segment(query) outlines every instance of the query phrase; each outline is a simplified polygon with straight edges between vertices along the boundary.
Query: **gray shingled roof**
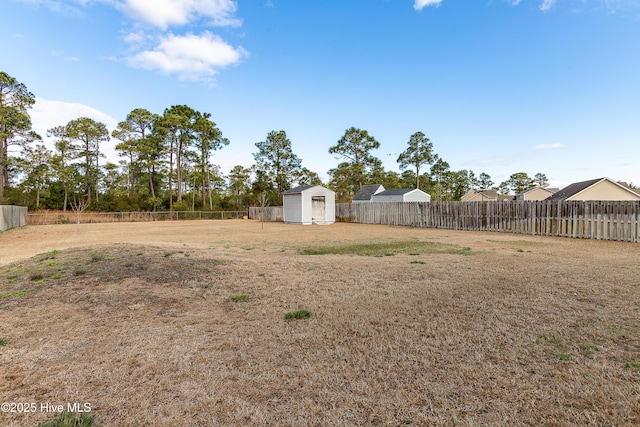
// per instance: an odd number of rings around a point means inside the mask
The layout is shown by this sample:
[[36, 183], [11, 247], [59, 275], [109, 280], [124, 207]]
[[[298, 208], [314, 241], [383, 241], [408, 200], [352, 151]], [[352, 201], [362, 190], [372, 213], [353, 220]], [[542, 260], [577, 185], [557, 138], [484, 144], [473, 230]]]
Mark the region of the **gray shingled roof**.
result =
[[364, 200], [369, 201], [371, 198], [381, 186], [380, 184], [375, 184], [373, 185], [366, 185], [361, 187], [355, 195], [354, 194], [353, 200]]
[[599, 179], [594, 179], [575, 183], [571, 184], [555, 193], [546, 199], [550, 201], [556, 201], [565, 200], [571, 197], [593, 185], [606, 178], [597, 178]]
[[315, 187], [315, 185], [302, 185], [304, 186], [299, 186], [289, 190], [283, 191], [282, 194], [296, 194], [300, 193], [305, 190], [309, 188]]

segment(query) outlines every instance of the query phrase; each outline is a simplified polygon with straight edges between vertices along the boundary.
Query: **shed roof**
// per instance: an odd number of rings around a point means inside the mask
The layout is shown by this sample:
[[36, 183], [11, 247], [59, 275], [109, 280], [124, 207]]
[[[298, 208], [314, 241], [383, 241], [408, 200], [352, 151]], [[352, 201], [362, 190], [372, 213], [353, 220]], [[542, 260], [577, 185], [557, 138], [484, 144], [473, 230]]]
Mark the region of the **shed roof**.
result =
[[299, 194], [303, 192], [303, 191], [313, 187], [316, 187], [316, 185], [301, 185], [303, 186], [298, 186], [292, 189], [286, 190], [282, 192], [283, 196], [285, 194]]
[[372, 185], [366, 185], [361, 187], [354, 196], [352, 200], [366, 200], [366, 201], [370, 200], [373, 195], [379, 193], [379, 189], [382, 188], [384, 191], [384, 187], [380, 184], [374, 184]]

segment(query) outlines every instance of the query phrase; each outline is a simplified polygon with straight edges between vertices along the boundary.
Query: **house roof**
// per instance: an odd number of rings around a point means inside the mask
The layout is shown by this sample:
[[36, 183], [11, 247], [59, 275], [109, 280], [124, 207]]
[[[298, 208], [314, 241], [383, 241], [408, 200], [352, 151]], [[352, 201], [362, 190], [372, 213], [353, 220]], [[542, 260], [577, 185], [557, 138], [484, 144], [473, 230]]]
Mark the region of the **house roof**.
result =
[[486, 189], [488, 190], [471, 190], [463, 196], [464, 199], [468, 199], [473, 197], [477, 195], [481, 196], [484, 199], [488, 199], [493, 200], [497, 199], [498, 195], [498, 194], [497, 190], [490, 189], [492, 190]]
[[486, 189], [488, 190], [484, 190], [478, 191], [478, 194], [481, 194], [488, 198], [497, 199], [499, 195], [497, 190], [493, 189]]
[[361, 187], [354, 196], [352, 200], [364, 200], [369, 201], [374, 194], [378, 193], [380, 188], [384, 191], [384, 187], [380, 184], [375, 184], [373, 185], [366, 185]]
[[604, 179], [605, 178], [600, 178], [579, 182], [573, 183], [563, 188], [546, 199], [547, 200], [554, 201], [565, 200], [571, 197]]
[[298, 194], [307, 189], [314, 187], [316, 187], [316, 185], [304, 185], [302, 186], [298, 186], [292, 189], [287, 190], [282, 192], [282, 194]]
[[399, 195], [403, 195], [417, 190], [415, 189], [400, 189], [398, 190], [386, 190], [376, 194], [374, 195], [379, 196], [384, 196]]
[[559, 189], [544, 187], [536, 186], [532, 188], [525, 191], [519, 194], [526, 194], [535, 190], [539, 190], [539, 189], [547, 191], [552, 194], [556, 193], [558, 190]]
[[376, 194], [374, 194], [375, 197], [382, 196], [403, 196], [410, 193], [417, 192], [421, 194], [423, 194], [428, 195], [428, 194], [418, 188], [404, 188], [400, 190], [386, 190]]
[[556, 201], [566, 200], [574, 196], [592, 186], [600, 182], [605, 180], [617, 185], [626, 190], [636, 195], [640, 195], [635, 192], [627, 187], [616, 182], [610, 179], [605, 177], [606, 178], [601, 178], [578, 182], [568, 185], [570, 186], [565, 187], [549, 197], [545, 200]]

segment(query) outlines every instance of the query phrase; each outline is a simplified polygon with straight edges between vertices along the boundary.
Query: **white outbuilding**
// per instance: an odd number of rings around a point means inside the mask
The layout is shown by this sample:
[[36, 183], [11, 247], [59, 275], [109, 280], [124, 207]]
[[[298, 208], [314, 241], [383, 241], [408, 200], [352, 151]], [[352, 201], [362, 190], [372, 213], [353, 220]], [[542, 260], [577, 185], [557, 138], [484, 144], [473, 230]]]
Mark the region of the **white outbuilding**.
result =
[[419, 189], [402, 189], [400, 190], [386, 190], [373, 195], [371, 198], [371, 203], [382, 202], [430, 202], [430, 195]]
[[285, 223], [306, 224], [304, 225], [317, 224], [333, 224], [335, 221], [335, 193], [328, 189], [318, 185], [310, 185], [308, 186], [299, 186], [283, 192], [283, 219]]

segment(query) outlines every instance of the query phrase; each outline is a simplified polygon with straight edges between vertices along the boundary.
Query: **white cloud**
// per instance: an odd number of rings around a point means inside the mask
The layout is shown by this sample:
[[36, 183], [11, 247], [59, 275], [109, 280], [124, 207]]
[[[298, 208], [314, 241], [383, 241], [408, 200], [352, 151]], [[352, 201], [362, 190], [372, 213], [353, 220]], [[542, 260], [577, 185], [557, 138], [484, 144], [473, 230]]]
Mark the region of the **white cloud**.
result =
[[209, 24], [217, 26], [240, 26], [242, 21], [235, 17], [238, 5], [232, 0], [123, 0], [118, 7], [129, 16], [137, 20], [151, 24], [165, 31], [170, 26], [182, 26], [202, 18], [210, 20]]
[[[32, 129], [43, 137], [46, 146], [50, 149], [54, 148], [52, 139], [46, 136], [47, 130], [59, 126], [65, 126], [69, 121], [84, 117], [88, 117], [92, 119], [105, 124], [111, 133], [117, 126], [118, 121], [107, 114], [96, 109], [83, 104], [60, 101], [53, 101], [38, 97], [36, 97], [36, 101], [33, 107], [29, 112], [32, 122]], [[110, 144], [104, 147], [104, 151], [109, 161], [117, 161], [117, 156], [115, 152], [112, 148], [113, 144]]]
[[557, 0], [543, 0], [543, 2], [540, 8], [541, 11], [546, 12], [552, 8], [556, 1]]
[[124, 40], [127, 44], [131, 45], [138, 46], [142, 45], [147, 40], [147, 36], [141, 31], [136, 31], [128, 33], [124, 36]]
[[189, 34], [185, 36], [179, 36], [171, 34], [162, 38], [158, 46], [153, 50], [142, 51], [129, 58], [129, 63], [133, 66], [146, 69], [156, 70], [194, 80], [198, 80], [215, 75], [218, 69], [237, 63], [248, 53], [240, 47], [235, 48], [228, 44], [218, 36], [205, 31], [201, 36]]
[[420, 10], [427, 6], [438, 6], [441, 4], [442, 0], [415, 0], [414, 5], [415, 6], [413, 6], [415, 10]]
[[117, 120], [106, 114], [94, 108], [78, 103], [47, 100], [36, 96], [36, 101], [29, 113], [32, 120], [32, 129], [44, 137], [48, 129], [58, 126], [65, 125], [70, 121], [82, 117], [88, 117], [103, 123], [110, 128], [115, 128], [117, 125]]

